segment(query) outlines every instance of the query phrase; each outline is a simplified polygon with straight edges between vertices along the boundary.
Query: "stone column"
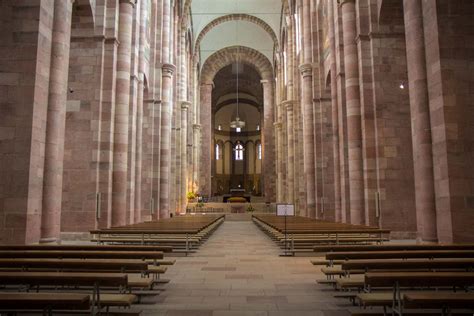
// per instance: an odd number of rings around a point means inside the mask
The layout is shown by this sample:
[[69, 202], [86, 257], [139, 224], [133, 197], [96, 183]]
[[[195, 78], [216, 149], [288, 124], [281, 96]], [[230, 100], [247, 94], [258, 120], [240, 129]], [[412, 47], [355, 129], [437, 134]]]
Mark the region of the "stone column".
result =
[[41, 231], [40, 242], [54, 242], [59, 240], [60, 236], [61, 209], [62, 197], [63, 169], [65, 125], [65, 107], [67, 99], [67, 89], [71, 32], [72, 4], [72, 0], [54, 2], [54, 14], [52, 40], [49, 88], [46, 132], [45, 153], [43, 188], [43, 201], [41, 219]]
[[172, 121], [173, 75], [175, 71], [175, 66], [171, 64], [172, 42], [171, 4], [171, 0], [163, 0], [162, 29], [162, 40], [161, 45], [162, 62], [161, 103], [160, 152], [160, 181], [158, 194], [160, 198], [159, 205], [159, 214], [158, 218], [165, 218], [169, 216], [170, 210], [171, 160], [171, 133]]
[[437, 241], [437, 228], [433, 166], [432, 141], [430, 118], [429, 100], [424, 40], [422, 5], [421, 0], [404, 0], [404, 10], [405, 32], [407, 56], [409, 87], [409, 92], [412, 123], [412, 138], [415, 179], [415, 195], [417, 222], [419, 237], [425, 241]]
[[302, 144], [303, 156], [303, 162], [306, 197], [306, 210], [305, 215], [312, 218], [316, 218], [315, 191], [315, 180], [315, 167], [316, 163], [315, 154], [315, 138], [313, 104], [313, 80], [312, 76], [313, 68], [311, 63], [312, 59], [311, 21], [311, 9], [310, 0], [303, 0], [301, 8], [303, 13], [302, 18], [302, 28], [303, 34], [302, 43], [304, 64], [300, 65], [299, 69], [302, 77], [301, 82], [302, 106], [303, 140]]
[[304, 144], [303, 148], [304, 156], [304, 174], [306, 181], [306, 216], [313, 218], [316, 218], [315, 194], [315, 157], [314, 150], [315, 138], [313, 126], [314, 126], [312, 84], [312, 64], [304, 64], [300, 66], [302, 78], [303, 126], [303, 140]]
[[151, 179], [150, 200], [149, 200], [151, 219], [154, 220], [159, 219], [160, 200], [161, 162], [161, 131], [162, 100], [150, 100], [149, 108], [151, 128], [150, 126], [151, 150]]
[[161, 120], [161, 130], [160, 153], [160, 200], [159, 219], [169, 217], [170, 211], [170, 189], [171, 181], [170, 177], [171, 171], [171, 151], [172, 103], [172, 94], [173, 74], [175, 70], [175, 66], [170, 64], [164, 64], [162, 67], [162, 97]]
[[274, 152], [275, 150], [273, 138], [273, 127], [274, 113], [273, 82], [270, 80], [262, 80], [261, 83], [263, 84], [264, 106], [263, 133], [263, 142], [262, 153], [263, 157], [262, 174], [264, 178], [264, 188], [265, 202], [275, 202], [275, 197], [274, 187], [275, 183], [275, 172], [274, 165], [275, 157]]
[[182, 197], [181, 195], [182, 204], [181, 202], [182, 207], [181, 212], [185, 211], [186, 207], [186, 195], [187, 191], [188, 175], [187, 171], [188, 167], [187, 162], [187, 144], [188, 122], [188, 110], [191, 104], [190, 102], [186, 101], [182, 101], [181, 104], [181, 146], [180, 150], [181, 156], [181, 185]]
[[137, 128], [136, 141], [136, 152], [135, 191], [135, 197], [134, 206], [135, 210], [134, 217], [134, 223], [141, 223], [142, 203], [142, 176], [143, 138], [143, 124], [144, 88], [143, 75], [141, 75], [141, 78], [138, 83], [137, 108], [137, 113], [136, 124]]
[[199, 124], [193, 124], [193, 141], [192, 148], [193, 152], [192, 159], [192, 179], [191, 190], [195, 193], [197, 188], [196, 185], [198, 184], [199, 180], [199, 172], [200, 168], [199, 159], [199, 153], [200, 141], [199, 141], [201, 137], [200, 133], [201, 125]]
[[331, 66], [330, 70], [331, 78], [331, 96], [332, 118], [333, 155], [334, 159], [334, 177], [335, 221], [338, 222], [342, 222], [341, 203], [341, 181], [339, 151], [339, 123], [338, 119], [339, 115], [338, 110], [337, 75], [336, 48], [335, 30], [334, 21], [334, 2], [329, 2], [329, 12], [328, 17], [329, 23], [328, 37], [329, 35], [331, 49], [330, 58]]
[[212, 134], [212, 128], [211, 124], [212, 112], [212, 95], [213, 83], [203, 83], [200, 88], [200, 112], [201, 134], [201, 141], [200, 148], [201, 146], [200, 177], [200, 193], [204, 195], [211, 196], [211, 156], [212, 144], [211, 140]]
[[358, 55], [356, 41], [355, 42], [357, 28], [356, 23], [356, 13], [355, 0], [343, 0], [341, 3], [343, 31], [344, 55], [346, 93], [347, 115], [348, 143], [349, 169], [350, 212], [351, 224], [364, 224], [364, 197], [363, 174], [362, 151], [361, 110], [360, 93]]
[[295, 159], [294, 155], [295, 149], [294, 142], [294, 115], [293, 111], [294, 101], [292, 100], [288, 100], [283, 102], [283, 106], [285, 107], [287, 119], [287, 181], [287, 190], [286, 199], [287, 203], [294, 203], [295, 201], [294, 197], [295, 197], [294, 193], [295, 181], [294, 177]]
[[137, 99], [136, 138], [136, 154], [135, 177], [135, 196], [134, 207], [135, 211], [134, 216], [134, 223], [138, 223], [142, 222], [142, 213], [143, 209], [142, 196], [142, 184], [144, 179], [142, 179], [143, 161], [143, 133], [144, 129], [143, 124], [146, 119], [144, 121], [144, 88], [145, 90], [144, 80], [146, 68], [145, 53], [145, 44], [148, 28], [151, 28], [150, 21], [146, 24], [148, 13], [151, 9], [153, 12], [153, 5], [149, 6], [143, 1], [140, 5], [140, 11], [139, 42], [138, 68], [139, 76], [137, 92]]
[[129, 117], [130, 73], [131, 49], [133, 14], [135, 0], [120, 0], [119, 11], [120, 16], [119, 21], [119, 26], [118, 39], [120, 43], [118, 47], [117, 62], [116, 95], [115, 113], [114, 134], [113, 172], [112, 191], [112, 226], [126, 225], [127, 174], [128, 142]]
[[277, 176], [276, 193], [276, 202], [283, 202], [282, 195], [283, 178], [282, 177], [282, 163], [281, 159], [282, 153], [282, 123], [279, 121], [274, 123], [274, 127], [276, 138], [276, 172]]

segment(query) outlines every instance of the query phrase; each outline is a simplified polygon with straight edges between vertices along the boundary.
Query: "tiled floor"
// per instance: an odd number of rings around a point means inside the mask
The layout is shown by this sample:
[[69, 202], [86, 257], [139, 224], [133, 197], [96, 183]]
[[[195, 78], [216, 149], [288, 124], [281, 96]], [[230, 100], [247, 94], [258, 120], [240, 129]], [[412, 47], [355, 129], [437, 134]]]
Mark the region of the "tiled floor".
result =
[[323, 278], [318, 267], [313, 266], [308, 257], [279, 257], [279, 248], [250, 221], [244, 222], [225, 222], [196, 253], [188, 257], [178, 257], [175, 265], [170, 267], [164, 276], [172, 281], [164, 286], [160, 296], [145, 298], [143, 303], [133, 307], [143, 311], [142, 315], [198, 316], [203, 315], [209, 316], [252, 315], [278, 316], [283, 315], [300, 316], [298, 315], [344, 316], [350, 314], [346, 311], [351, 305], [344, 300], [333, 298], [333, 292], [326, 286], [316, 284], [315, 280]]

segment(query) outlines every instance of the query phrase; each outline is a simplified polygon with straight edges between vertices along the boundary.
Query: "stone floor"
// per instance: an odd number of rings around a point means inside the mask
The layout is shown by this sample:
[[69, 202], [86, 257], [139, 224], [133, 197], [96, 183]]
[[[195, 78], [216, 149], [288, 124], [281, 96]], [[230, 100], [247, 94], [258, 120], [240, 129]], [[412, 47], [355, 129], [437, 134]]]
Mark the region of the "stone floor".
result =
[[309, 257], [278, 257], [279, 250], [272, 241], [250, 221], [225, 222], [196, 253], [187, 257], [178, 257], [175, 265], [170, 267], [164, 276], [172, 281], [163, 286], [164, 290], [159, 296], [146, 298], [143, 303], [133, 307], [143, 311], [142, 315], [197, 316], [259, 315], [272, 316], [289, 315], [293, 316], [306, 315], [336, 316], [349, 315], [348, 310], [351, 306], [346, 300], [333, 298], [334, 292], [326, 286], [316, 284], [315, 280], [323, 278], [318, 268], [312, 265]]

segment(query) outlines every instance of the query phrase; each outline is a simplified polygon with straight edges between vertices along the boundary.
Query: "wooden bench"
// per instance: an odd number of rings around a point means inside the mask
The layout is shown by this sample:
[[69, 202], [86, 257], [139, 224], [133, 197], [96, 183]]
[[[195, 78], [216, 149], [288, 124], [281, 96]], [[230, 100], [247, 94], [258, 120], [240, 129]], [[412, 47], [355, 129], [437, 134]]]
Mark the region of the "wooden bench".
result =
[[125, 259], [156, 260], [163, 259], [163, 252], [141, 251], [81, 251], [67, 250], [63, 251], [59, 250], [28, 250], [14, 251], [10, 250], [8, 251], [0, 251], [0, 258], [71, 258], [94, 259]]
[[255, 224], [275, 241], [287, 253], [294, 254], [303, 252], [308, 253], [312, 252], [314, 246], [322, 243], [326, 244], [355, 243], [380, 243], [390, 240], [386, 235], [390, 233], [390, 230], [382, 229], [375, 227], [328, 222], [312, 219], [295, 216], [287, 217], [288, 223], [284, 224], [284, 218], [271, 215], [253, 215], [252, 219]]
[[313, 247], [314, 252], [352, 252], [359, 251], [357, 252], [380, 251], [390, 251], [413, 250], [474, 250], [474, 244], [384, 244], [380, 245], [321, 245]]
[[49, 250], [68, 251], [66, 250], [75, 251], [154, 251], [167, 253], [172, 252], [173, 248], [169, 246], [147, 245], [97, 245], [93, 244], [81, 245], [73, 244], [69, 245], [59, 244], [61, 245], [39, 244], [33, 244], [31, 245], [0, 245], [0, 250], [3, 251], [11, 250], [11, 251], [34, 250], [40, 250], [42, 251]]
[[365, 285], [364, 280], [364, 276], [360, 275], [358, 275], [348, 278], [344, 278], [336, 279], [335, 282], [335, 289], [340, 290], [346, 291], [351, 290], [355, 290], [359, 291], [363, 290], [363, 289]]
[[[434, 292], [430, 291], [424, 291], [422, 292], [419, 291], [415, 292], [403, 292], [403, 309], [431, 309], [436, 308], [441, 309], [444, 311], [449, 311], [455, 308], [474, 308], [472, 303], [474, 300], [473, 293]], [[392, 307], [394, 299], [392, 292], [382, 292], [380, 293], [360, 293], [356, 295], [355, 299], [361, 307], [383, 307], [385, 315], [387, 313], [387, 307]], [[447, 305], [442, 303], [447, 302]], [[403, 312], [404, 316], [407, 313]], [[408, 296], [410, 299], [406, 300]]]
[[[12, 285], [34, 287], [38, 289], [42, 286], [81, 286], [92, 287], [91, 306], [92, 304], [91, 315], [93, 315], [96, 306], [99, 311], [103, 306], [101, 298], [101, 293], [100, 289], [104, 287], [111, 287], [118, 288], [121, 292], [128, 287], [128, 275], [119, 273], [98, 273], [54, 272], [0, 272], [0, 285]], [[124, 296], [122, 293], [117, 296], [113, 302], [114, 304], [124, 299], [120, 304], [126, 304], [132, 298], [136, 301], [136, 296], [132, 294]], [[104, 306], [108, 309], [110, 306]], [[109, 304], [111, 297], [109, 296]]]
[[159, 275], [165, 273], [168, 268], [157, 265], [149, 265], [148, 262], [141, 260], [105, 259], [43, 259], [0, 259], [0, 271], [42, 271], [75, 272], [97, 272], [99, 271], [105, 273], [139, 273], [146, 276], [152, 274], [154, 279], [158, 279]]
[[69, 310], [80, 311], [89, 310], [91, 303], [89, 295], [76, 293], [13, 293], [9, 292], [5, 293], [1, 292], [0, 295], [0, 312], [7, 311], [5, 312], [27, 311], [38, 310], [42, 311], [43, 315], [52, 315], [53, 311], [60, 310]]
[[355, 251], [351, 252], [334, 252], [326, 253], [326, 260], [339, 260], [362, 259], [391, 259], [426, 258], [474, 258], [474, 250], [415, 250], [413, 251], [375, 251], [359, 252]]
[[150, 244], [168, 245], [177, 250], [178, 254], [182, 250], [186, 255], [198, 247], [200, 243], [222, 223], [225, 217], [222, 215], [206, 215], [204, 216], [181, 216], [168, 219], [164, 219], [152, 222], [148, 222], [105, 229], [94, 230], [90, 231], [92, 236], [91, 241], [101, 244], [105, 243], [124, 244], [137, 244], [141, 245]]
[[429, 292], [424, 293], [411, 293], [403, 295], [403, 307], [406, 308], [418, 309], [421, 308], [434, 308], [442, 310], [442, 315], [450, 315], [452, 309], [474, 309], [474, 293], [451, 293]]
[[449, 287], [455, 289], [456, 287], [465, 288], [474, 285], [474, 272], [369, 272], [365, 274], [364, 281], [366, 290], [370, 292], [372, 288], [377, 287], [391, 288], [393, 293], [393, 309], [395, 313], [402, 313], [403, 307], [400, 289], [403, 287], [408, 287], [412, 288], [417, 287]]
[[412, 270], [416, 269], [433, 270], [444, 270], [448, 269], [453, 270], [471, 270], [474, 266], [474, 258], [453, 258], [451, 259], [384, 259], [362, 260], [349, 260], [341, 263], [341, 270], [349, 272], [355, 270], [365, 271], [376, 270]]

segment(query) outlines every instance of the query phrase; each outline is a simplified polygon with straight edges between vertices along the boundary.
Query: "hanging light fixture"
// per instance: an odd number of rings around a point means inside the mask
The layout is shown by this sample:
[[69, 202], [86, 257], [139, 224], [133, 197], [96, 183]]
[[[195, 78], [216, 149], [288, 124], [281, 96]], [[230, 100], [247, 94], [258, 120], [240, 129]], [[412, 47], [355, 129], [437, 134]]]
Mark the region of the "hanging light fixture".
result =
[[[240, 54], [240, 48], [241, 47], [237, 46], [237, 53], [236, 74], [236, 116], [234, 120], [230, 122], [230, 127], [235, 129], [238, 131], [245, 127], [246, 124], [245, 121], [241, 121], [239, 115], [239, 74]], [[238, 28], [237, 30], [238, 21], [236, 21], [236, 44], [238, 44], [237, 40]]]

